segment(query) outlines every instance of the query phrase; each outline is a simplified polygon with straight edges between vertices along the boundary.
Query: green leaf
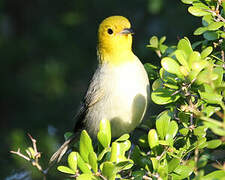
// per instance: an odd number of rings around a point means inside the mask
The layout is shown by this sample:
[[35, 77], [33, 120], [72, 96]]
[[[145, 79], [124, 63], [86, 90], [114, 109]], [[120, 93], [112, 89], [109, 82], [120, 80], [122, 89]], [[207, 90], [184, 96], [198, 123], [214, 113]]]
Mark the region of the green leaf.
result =
[[132, 152], [131, 157], [131, 158], [134, 162], [134, 163], [143, 168], [147, 167], [145, 166], [150, 166], [151, 164], [151, 162], [148, 156], [142, 152], [138, 146], [135, 146], [135, 147]]
[[79, 168], [83, 173], [92, 174], [91, 170], [89, 169], [88, 165], [87, 165], [79, 154], [78, 152], [77, 155], [77, 164]]
[[213, 15], [207, 15], [202, 18], [202, 22], [203, 26], [207, 26], [213, 22], [214, 22], [214, 20], [212, 16]]
[[[204, 84], [204, 87], [206, 84], [210, 84], [213, 82], [211, 81], [217, 82], [217, 78], [218, 79], [220, 79], [219, 74], [215, 73], [214, 73], [211, 71], [207, 69], [206, 69], [202, 71], [201, 71], [197, 77], [197, 79], [196, 83], [201, 84], [205, 83]], [[212, 91], [210, 92], [213, 92], [213, 90], [211, 87]], [[220, 80], [218, 80], [219, 83]]]
[[165, 42], [166, 38], [166, 36], [164, 36], [160, 38], [159, 43], [162, 44]]
[[153, 158], [150, 158], [152, 162], [153, 168], [153, 170], [157, 171], [159, 164], [159, 160], [157, 158], [151, 157]]
[[198, 127], [194, 129], [194, 134], [195, 136], [204, 137], [206, 134], [206, 130], [208, 129], [204, 126], [198, 126]]
[[98, 134], [97, 135], [98, 140], [104, 148], [109, 147], [109, 146], [111, 142], [111, 128], [109, 120], [104, 119], [102, 120], [101, 120]]
[[130, 149], [131, 144], [129, 140], [127, 140], [125, 141], [120, 143], [116, 142], [113, 142], [112, 145], [111, 150], [112, 148], [111, 153], [110, 161], [112, 162], [116, 162], [116, 163], [127, 160], [125, 156], [125, 152]]
[[163, 88], [163, 83], [161, 79], [159, 78], [160, 79], [156, 79], [152, 84], [152, 89], [153, 91], [159, 88]]
[[159, 37], [154, 36], [152, 37], [151, 38], [149, 42], [151, 46], [152, 44], [152, 47], [157, 48], [158, 48], [159, 43], [158, 38]]
[[188, 59], [188, 63], [190, 68], [192, 68], [194, 62], [199, 62], [201, 58], [200, 53], [196, 51], [192, 51], [194, 52], [190, 53], [190, 55]]
[[183, 128], [179, 130], [180, 133], [185, 136], [188, 134], [189, 130], [188, 128]]
[[104, 162], [102, 165], [102, 172], [103, 176], [109, 180], [114, 180], [116, 176], [115, 165], [111, 162]]
[[213, 73], [217, 74], [218, 76], [218, 78], [214, 80], [214, 85], [216, 86], [220, 86], [222, 84], [224, 71], [222, 66], [218, 66], [220, 67], [216, 67], [213, 69]]
[[176, 50], [175, 53], [176, 57], [180, 64], [188, 68], [189, 70], [187, 59], [187, 57], [184, 51], [182, 50]]
[[151, 97], [152, 101], [157, 104], [164, 105], [162, 104], [167, 104], [173, 102], [175, 102], [178, 98], [179, 100], [180, 95], [177, 93], [178, 94], [174, 94], [175, 91], [165, 88], [159, 88], [152, 92]]
[[103, 150], [98, 156], [98, 161], [101, 161], [105, 154], [109, 152], [110, 152], [111, 148], [109, 147], [108, 147], [104, 149]]
[[77, 169], [77, 152], [71, 152], [68, 156], [68, 164], [71, 170], [72, 169], [74, 172], [75, 173]]
[[207, 141], [207, 148], [212, 149], [214, 149], [221, 145], [222, 143], [220, 139], [214, 139], [216, 140]]
[[208, 31], [204, 33], [203, 36], [206, 40], [212, 41], [218, 39], [219, 38], [219, 34], [215, 32], [212, 32]]
[[200, 35], [207, 31], [209, 29], [206, 27], [200, 27], [196, 29], [193, 34], [196, 35]]
[[116, 142], [119, 142], [128, 140], [130, 136], [129, 134], [124, 134], [121, 136], [117, 139], [116, 138]]
[[149, 79], [149, 80], [153, 80], [157, 78], [158, 76], [158, 72], [157, 74], [158, 67], [155, 66], [149, 63], [145, 63], [147, 64], [144, 64], [144, 67], [148, 75]]
[[188, 166], [181, 165], [177, 167], [173, 172], [172, 174], [171, 172], [171, 176], [175, 179], [184, 179], [191, 175], [193, 171], [193, 169], [192, 169]]
[[186, 54], [187, 58], [193, 51], [191, 45], [191, 44], [188, 38], [184, 37], [186, 38], [181, 39], [178, 43], [177, 48], [179, 50], [183, 50]]
[[151, 149], [153, 149], [159, 145], [158, 141], [158, 137], [157, 133], [155, 129], [151, 129], [148, 134], [148, 142]]
[[175, 74], [172, 74], [166, 71], [165, 69], [161, 68], [159, 72], [160, 76], [160, 78], [161, 78], [163, 82], [174, 85], [177, 85], [177, 80], [178, 82], [177, 77]]
[[221, 109], [220, 107], [210, 106], [210, 105], [204, 108], [203, 109], [201, 112], [206, 114], [207, 117], [209, 117], [213, 115], [213, 114]]
[[168, 173], [170, 173], [175, 170], [179, 165], [180, 167], [180, 159], [176, 158], [173, 158], [173, 159], [169, 161], [168, 166]]
[[201, 99], [205, 100], [207, 103], [215, 104], [219, 104], [221, 103], [223, 98], [222, 95], [214, 93], [215, 94], [213, 94], [209, 92], [203, 92], [199, 91], [199, 93], [201, 97]]
[[[195, 16], [200, 16], [198, 17], [203, 16], [210, 15], [210, 12], [205, 11], [203, 8], [195, 6], [190, 6], [188, 9], [189, 13], [190, 13]], [[209, 9], [208, 7], [207, 9]]]
[[203, 177], [204, 180], [220, 180], [224, 179], [225, 175], [225, 171], [221, 170], [215, 170], [217, 171], [212, 171], [214, 172], [210, 173]]
[[161, 139], [163, 140], [165, 137], [168, 131], [169, 126], [170, 122], [171, 116], [169, 111], [164, 111], [158, 115], [156, 119], [156, 128], [160, 138]]
[[96, 173], [98, 170], [97, 156], [95, 152], [90, 152], [88, 157], [89, 161], [89, 163], [91, 166], [92, 170]]
[[168, 72], [174, 74], [175, 74], [179, 77], [183, 77], [183, 76], [179, 70], [180, 66], [175, 60], [169, 57], [166, 57], [162, 59], [161, 62], [162, 67]]
[[203, 168], [208, 162], [209, 156], [205, 155], [202, 155], [199, 159], [197, 163], [197, 167], [199, 168]]
[[171, 145], [173, 144], [173, 139], [177, 133], [178, 129], [178, 126], [176, 121], [171, 121], [169, 124], [168, 130], [166, 134], [166, 138], [165, 138], [167, 142]]
[[92, 144], [92, 141], [88, 134], [86, 130], [83, 130], [81, 133], [80, 140], [80, 144], [79, 148], [81, 157], [82, 157], [85, 162], [89, 162], [88, 159], [89, 154], [90, 152], [94, 152]]
[[180, 0], [185, 4], [192, 4], [194, 0]]
[[76, 179], [77, 180], [100, 180], [102, 179], [91, 174], [83, 174], [79, 175]]
[[209, 31], [213, 31], [218, 29], [224, 25], [224, 23], [222, 22], [214, 22], [210, 23], [208, 27], [207, 27]]
[[116, 169], [117, 172], [124, 170], [130, 169], [133, 165], [134, 164], [132, 160], [131, 159], [127, 159], [129, 160], [118, 162], [120, 163], [116, 163], [116, 167], [115, 165]]
[[203, 59], [210, 55], [212, 53], [213, 49], [210, 45], [209, 47], [205, 48], [201, 53], [201, 58]]
[[64, 135], [65, 140], [67, 140], [75, 133], [70, 132], [66, 132]]
[[68, 174], [73, 174], [73, 175], [77, 173], [73, 171], [73, 170], [66, 166], [58, 166], [57, 169], [58, 171]]

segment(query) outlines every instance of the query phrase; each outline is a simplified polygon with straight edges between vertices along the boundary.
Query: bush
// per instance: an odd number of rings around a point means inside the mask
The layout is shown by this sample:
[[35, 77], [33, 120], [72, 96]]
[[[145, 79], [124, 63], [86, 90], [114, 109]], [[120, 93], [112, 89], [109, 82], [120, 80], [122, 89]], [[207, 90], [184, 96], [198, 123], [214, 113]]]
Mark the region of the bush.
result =
[[[145, 68], [149, 75], [149, 79], [153, 81], [152, 86], [151, 98], [154, 103], [160, 106], [163, 106], [165, 110], [155, 117], [150, 118], [155, 120], [155, 128], [149, 128], [148, 134], [144, 134], [138, 139], [138, 144], [131, 148], [131, 142], [127, 133], [111, 143], [111, 133], [109, 120], [101, 120], [97, 149], [93, 147], [91, 139], [85, 129], [81, 134], [78, 151], [72, 152], [68, 155], [68, 165], [64, 166], [58, 166], [58, 170], [62, 172], [78, 179], [113, 179], [117, 178], [134, 179], [221, 179], [225, 177], [224, 151], [225, 143], [225, 109], [224, 100], [225, 94], [224, 71], [224, 63], [225, 13], [224, 15], [225, 2], [220, 0], [182, 0], [182, 2], [189, 5], [188, 10], [192, 15], [202, 18], [202, 27], [197, 28], [194, 32], [194, 35], [202, 36], [202, 40], [191, 43], [187, 37], [181, 38], [175, 46], [169, 46], [165, 44], [166, 37], [159, 38], [155, 36], [150, 39], [148, 47], [155, 52], [161, 60], [161, 68], [155, 66], [149, 63], [145, 64]], [[37, 158], [31, 153], [30, 158]], [[143, 126], [148, 126], [146, 121]], [[220, 152], [220, 156], [216, 155]]]

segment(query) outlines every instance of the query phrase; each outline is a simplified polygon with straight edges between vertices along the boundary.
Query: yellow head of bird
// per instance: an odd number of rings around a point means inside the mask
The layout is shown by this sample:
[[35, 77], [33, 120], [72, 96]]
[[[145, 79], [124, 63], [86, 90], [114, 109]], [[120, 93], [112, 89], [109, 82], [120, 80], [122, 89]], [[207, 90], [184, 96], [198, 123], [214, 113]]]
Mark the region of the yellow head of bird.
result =
[[132, 49], [132, 36], [133, 32], [131, 28], [131, 25], [128, 19], [122, 16], [112, 16], [103, 20], [99, 27], [98, 32], [98, 51], [100, 58], [100, 62], [107, 62], [113, 64], [117, 64], [130, 59], [129, 56], [133, 56]]

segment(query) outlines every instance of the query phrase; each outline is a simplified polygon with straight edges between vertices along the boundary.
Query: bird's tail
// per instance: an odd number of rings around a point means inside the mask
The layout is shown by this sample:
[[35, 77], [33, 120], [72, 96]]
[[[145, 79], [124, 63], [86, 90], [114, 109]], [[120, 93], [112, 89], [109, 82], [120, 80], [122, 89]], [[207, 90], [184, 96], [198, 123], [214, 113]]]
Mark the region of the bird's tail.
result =
[[69, 137], [69, 139], [64, 142], [61, 146], [51, 157], [49, 161], [49, 164], [51, 164], [57, 160], [57, 164], [59, 162], [68, 149], [70, 144], [77, 139], [75, 135], [73, 135]]

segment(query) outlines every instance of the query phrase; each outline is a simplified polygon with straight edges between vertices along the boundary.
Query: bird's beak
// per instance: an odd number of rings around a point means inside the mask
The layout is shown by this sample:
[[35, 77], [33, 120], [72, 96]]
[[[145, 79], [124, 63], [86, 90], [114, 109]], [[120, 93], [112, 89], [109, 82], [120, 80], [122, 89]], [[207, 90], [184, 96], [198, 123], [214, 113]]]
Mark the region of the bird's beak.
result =
[[134, 34], [134, 33], [133, 29], [129, 28], [125, 28], [119, 33], [122, 34]]

